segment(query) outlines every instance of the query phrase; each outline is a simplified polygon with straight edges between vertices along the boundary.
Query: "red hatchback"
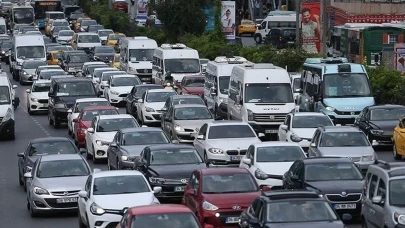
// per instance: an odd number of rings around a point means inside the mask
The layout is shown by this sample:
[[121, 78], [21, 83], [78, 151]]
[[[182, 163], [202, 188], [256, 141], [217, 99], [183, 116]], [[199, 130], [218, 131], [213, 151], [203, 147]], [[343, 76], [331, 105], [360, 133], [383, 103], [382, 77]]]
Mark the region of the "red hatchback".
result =
[[210, 224], [216, 227], [238, 227], [239, 217], [242, 212], [247, 209], [254, 199], [263, 194], [254, 178], [248, 170], [239, 168], [216, 168], [214, 169], [207, 169], [197, 170], [192, 173], [184, 194], [183, 203], [194, 211], [199, 220], [200, 224]]
[[[155, 205], [139, 206], [130, 208], [125, 212], [123, 217], [121, 221], [117, 226], [117, 228], [131, 228], [138, 227], [142, 228], [146, 227], [151, 228], [201, 228], [201, 227], [194, 214], [190, 209], [182, 205], [168, 204], [164, 204], [160, 205]], [[211, 225], [207, 225], [203, 228], [215, 228]]]
[[200, 96], [204, 95], [204, 90], [205, 76], [193, 75], [195, 76], [184, 76], [179, 86], [179, 93], [181, 94], [185, 94], [200, 95]]
[[119, 114], [119, 113], [116, 107], [110, 106], [90, 106], [88, 107], [84, 107], [79, 114], [78, 118], [77, 118], [72, 121], [76, 124], [74, 126], [75, 144], [80, 148], [85, 146], [85, 131], [90, 127], [91, 123], [91, 122], [94, 118], [95, 117], [99, 115], [114, 115]]

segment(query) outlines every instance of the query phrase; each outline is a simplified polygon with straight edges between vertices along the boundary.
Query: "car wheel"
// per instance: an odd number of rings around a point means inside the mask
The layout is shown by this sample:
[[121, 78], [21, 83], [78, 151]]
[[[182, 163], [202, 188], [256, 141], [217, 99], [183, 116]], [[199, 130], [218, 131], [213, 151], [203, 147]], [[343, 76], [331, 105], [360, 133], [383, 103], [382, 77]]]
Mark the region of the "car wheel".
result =
[[19, 81], [20, 85], [24, 85], [24, 83], [21, 77], [19, 77]]
[[22, 186], [24, 185], [24, 180], [23, 182], [22, 177], [19, 171], [19, 185]]
[[208, 160], [208, 157], [206, 151], [204, 151], [204, 162], [205, 162], [207, 167], [209, 167], [210, 162], [209, 164]]
[[60, 121], [59, 121], [55, 119], [54, 122], [54, 128], [57, 129], [59, 128], [61, 124]]
[[29, 211], [31, 207], [29, 201], [27, 197], [27, 200], [26, 207]]
[[96, 153], [94, 149], [94, 144], [92, 147], [93, 154], [92, 157], [93, 164], [97, 164], [98, 160], [98, 158], [97, 160], [95, 155]]
[[140, 125], [144, 125], [144, 119], [142, 111], [140, 114], [139, 123]]
[[29, 115], [33, 115], [33, 111], [31, 111], [29, 103], [27, 101], [27, 111]]
[[69, 128], [68, 126], [68, 135], [71, 136], [72, 136], [72, 132]]
[[51, 124], [51, 127], [54, 123], [54, 122], [50, 116], [49, 111], [48, 112], [48, 122], [50, 126]]
[[401, 160], [402, 159], [402, 155], [399, 155], [397, 152], [395, 141], [393, 143], [393, 156], [395, 160]]
[[87, 225], [84, 223], [83, 222], [80, 212], [80, 210], [78, 210], [78, 216], [79, 228], [87, 228]]
[[30, 205], [30, 210], [29, 208], [30, 212], [30, 215], [32, 218], [37, 217], [37, 213], [34, 208]]
[[117, 170], [121, 170], [121, 169], [118, 158], [117, 159], [116, 168]]

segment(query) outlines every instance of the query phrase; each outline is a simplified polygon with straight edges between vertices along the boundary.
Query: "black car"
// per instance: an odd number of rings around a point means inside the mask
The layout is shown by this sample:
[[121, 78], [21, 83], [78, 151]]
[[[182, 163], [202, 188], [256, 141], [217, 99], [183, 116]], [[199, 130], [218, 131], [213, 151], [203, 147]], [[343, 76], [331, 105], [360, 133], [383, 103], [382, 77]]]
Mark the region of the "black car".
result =
[[[67, 72], [68, 71], [65, 65], [64, 64], [67, 59], [67, 57], [71, 54], [77, 54], [75, 53], [82, 54], [86, 52], [79, 50], [68, 50], [70, 51], [66, 50], [68, 51], [62, 51], [61, 58], [59, 60], [58, 64], [61, 68]], [[59, 47], [59, 44], [58, 45]]]
[[114, 138], [107, 151], [108, 167], [109, 170], [132, 169], [134, 166], [134, 161], [139, 158], [140, 153], [146, 146], [151, 145], [166, 144], [170, 144], [171, 142], [164, 132], [159, 128], [144, 128], [132, 128], [120, 129], [116, 134]]
[[[257, 228], [300, 228], [304, 227], [319, 228], [344, 228], [345, 226], [331, 206], [324, 198], [324, 197], [313, 191], [297, 190], [293, 191], [277, 190], [275, 191], [267, 192], [262, 196], [255, 199], [246, 211], [242, 212], [239, 223], [241, 228], [248, 228], [252, 227]], [[343, 219], [347, 219], [351, 216], [345, 214]]]
[[83, 153], [87, 152], [83, 149], [78, 150], [74, 143], [70, 139], [62, 137], [48, 137], [46, 138], [41, 138], [35, 139], [30, 141], [24, 152], [19, 153], [17, 154], [18, 158], [19, 182], [20, 185], [24, 185], [24, 190], [26, 190], [24, 174], [32, 170], [33, 165], [38, 157], [46, 155], [61, 154], [70, 154]]
[[101, 25], [97, 24], [99, 25], [89, 25], [87, 28], [86, 32], [92, 32], [97, 33], [98, 30], [103, 29], [105, 28], [103, 27], [105, 26]]
[[72, 53], [68, 54], [65, 60], [64, 59], [62, 64], [65, 70], [66, 71], [70, 74], [71, 74], [75, 75], [77, 72], [81, 70], [84, 63], [86, 62], [90, 62], [90, 58], [88, 56], [85, 52], [80, 52], [82, 53]]
[[6, 61], [7, 64], [9, 64], [9, 57], [8, 57], [10, 53], [11, 48], [12, 50], [12, 45], [13, 45], [12, 41], [2, 41], [0, 44], [0, 53], [1, 59], [2, 61]]
[[131, 92], [130, 92], [125, 100], [126, 100], [126, 113], [135, 116], [137, 116], [137, 104], [138, 104], [137, 100], [140, 99], [145, 91], [155, 89], [163, 89], [163, 87], [162, 85], [154, 84], [140, 84], [142, 85], [137, 85], [132, 88]]
[[296, 29], [287, 27], [285, 28], [272, 28], [268, 34], [266, 36], [264, 40], [264, 44], [271, 45], [279, 49], [291, 47], [295, 45], [296, 39]]
[[94, 61], [101, 61], [107, 63], [109, 63], [114, 58], [115, 52], [114, 48], [109, 46], [98, 46], [94, 48], [91, 53]]
[[364, 132], [367, 136], [370, 142], [373, 146], [378, 145], [391, 145], [392, 143], [393, 132], [398, 123], [398, 119], [405, 117], [405, 106], [399, 105], [392, 105], [388, 104], [386, 105], [377, 105], [373, 106], [365, 107], [360, 114], [355, 120], [354, 125]]
[[136, 159], [134, 163], [134, 169], [143, 173], [148, 180], [152, 188], [161, 186], [163, 191], [155, 196], [159, 198], [166, 198], [179, 199], [183, 197], [184, 193], [184, 189], [192, 172], [197, 169], [202, 169], [206, 168], [206, 165], [201, 157], [194, 147], [189, 145], [169, 144], [164, 145], [146, 146], [141, 153], [139, 159]]
[[85, 98], [96, 98], [97, 94], [93, 84], [91, 80], [84, 78], [73, 77], [71, 78], [53, 78], [51, 81], [51, 86], [50, 90], [48, 94], [49, 100], [48, 119], [49, 125], [53, 125], [56, 129], [60, 127], [61, 123], [67, 123], [68, 110], [74, 105], [76, 99]]
[[[324, 195], [326, 199], [330, 202], [339, 215], [350, 214], [352, 218], [360, 218], [362, 203], [361, 201], [364, 182], [360, 170], [350, 158], [332, 157], [319, 157], [317, 158], [308, 158], [295, 161], [288, 171], [282, 176], [283, 186], [286, 189], [297, 189], [312, 190], [316, 191], [320, 194]], [[260, 175], [256, 172], [256, 178], [261, 179], [268, 179]], [[275, 178], [272, 174], [269, 178]]]

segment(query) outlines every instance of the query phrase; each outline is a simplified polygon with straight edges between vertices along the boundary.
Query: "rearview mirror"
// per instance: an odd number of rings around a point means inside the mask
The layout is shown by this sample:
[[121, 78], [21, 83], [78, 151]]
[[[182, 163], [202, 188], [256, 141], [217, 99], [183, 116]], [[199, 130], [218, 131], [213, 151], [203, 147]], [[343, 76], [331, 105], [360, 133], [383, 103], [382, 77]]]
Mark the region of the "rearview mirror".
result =
[[17, 157], [22, 158], [26, 157], [25, 156], [23, 152], [22, 153], [18, 153], [17, 156]]
[[24, 174], [24, 177], [27, 178], [32, 178], [32, 176], [31, 172], [28, 172]]
[[87, 198], [88, 195], [87, 191], [82, 191], [84, 190], [80, 191], [79, 190], [78, 196], [79, 194], [79, 197], [83, 198]]
[[297, 175], [292, 175], [291, 178], [291, 180], [295, 181], [299, 181], [299, 179]]
[[70, 110], [67, 110], [67, 113], [72, 113], [72, 109], [68, 109]]
[[31, 93], [31, 89], [27, 89], [26, 92], [27, 93]]
[[198, 135], [197, 138], [199, 140], [204, 140], [205, 139], [204, 135]]
[[375, 204], [379, 204], [384, 203], [382, 200], [382, 196], [374, 196], [372, 199], [372, 203]]
[[139, 103], [143, 103], [143, 99], [139, 99], [137, 100]]
[[94, 133], [94, 129], [92, 128], [88, 128], [87, 131], [89, 133]]
[[249, 223], [252, 224], [259, 224], [259, 219], [254, 217], [250, 217], [252, 218], [249, 218]]
[[48, 97], [53, 97], [53, 94], [49, 92], [48, 95]]
[[172, 140], [172, 144], [179, 144], [179, 141], [177, 140]]
[[258, 133], [258, 137], [261, 138], [265, 137], [265, 134], [263, 133]]
[[283, 124], [283, 125], [280, 126], [281, 129], [287, 131], [288, 130], [288, 126]]
[[78, 119], [76, 118], [77, 119], [73, 119], [74, 124], [75, 123], [78, 123]]
[[156, 194], [161, 192], [162, 191], [162, 187], [158, 186], [160, 187], [153, 187], [153, 192]]
[[117, 144], [115, 142], [111, 142], [113, 143], [110, 143], [110, 147], [117, 147]]
[[315, 143], [311, 143], [310, 146], [311, 147], [316, 147], [316, 144]]
[[244, 164], [251, 165], [251, 159], [245, 158], [243, 158], [242, 161]]

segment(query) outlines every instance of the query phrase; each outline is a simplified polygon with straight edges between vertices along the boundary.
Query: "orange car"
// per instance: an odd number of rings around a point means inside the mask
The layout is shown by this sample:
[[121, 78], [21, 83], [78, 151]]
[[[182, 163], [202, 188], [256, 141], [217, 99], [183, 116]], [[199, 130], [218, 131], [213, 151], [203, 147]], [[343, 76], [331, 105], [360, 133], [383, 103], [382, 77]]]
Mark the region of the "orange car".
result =
[[237, 26], [237, 34], [240, 36], [244, 34], [250, 34], [252, 37], [256, 31], [256, 25], [253, 21], [249, 20], [242, 20], [240, 25]]

